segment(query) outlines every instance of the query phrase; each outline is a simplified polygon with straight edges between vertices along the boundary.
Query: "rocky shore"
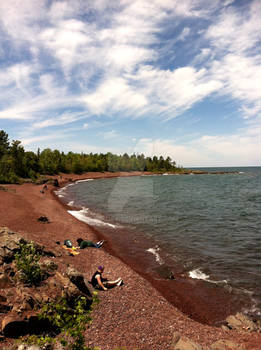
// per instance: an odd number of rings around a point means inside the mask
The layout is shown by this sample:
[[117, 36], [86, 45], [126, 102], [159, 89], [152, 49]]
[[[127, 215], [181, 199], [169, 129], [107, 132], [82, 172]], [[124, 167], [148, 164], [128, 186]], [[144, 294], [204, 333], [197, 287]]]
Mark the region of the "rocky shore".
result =
[[[171, 305], [151, 284], [116, 257], [111, 254], [108, 248], [95, 249], [89, 248], [81, 251], [79, 255], [73, 256], [56, 243], [68, 238], [76, 244], [77, 237], [84, 237], [94, 241], [98, 239], [99, 233], [87, 225], [77, 220], [68, 214], [64, 205], [57, 201], [52, 193], [55, 187], [50, 184], [44, 194], [40, 192], [42, 185], [38, 186], [30, 183], [21, 185], [4, 185], [0, 191], [0, 227], [5, 227], [27, 240], [31, 240], [44, 247], [45, 250], [55, 252], [55, 256], [51, 259], [58, 267], [58, 272], [63, 275], [69, 265], [87, 279], [91, 277], [97, 266], [101, 264], [105, 266], [105, 274], [111, 278], [123, 277], [125, 283], [123, 287], [118, 287], [106, 292], [99, 292], [100, 303], [93, 312], [93, 322], [86, 330], [86, 345], [111, 350], [121, 347], [128, 349], [153, 349], [157, 350], [166, 349], [178, 350], [193, 349], [215, 350], [230, 349], [260, 350], [261, 338], [258, 324], [240, 315], [229, 318], [226, 327], [213, 327], [196, 322]], [[57, 177], [60, 185], [79, 179], [98, 177], [129, 176], [129, 174], [116, 173], [112, 174], [87, 173], [80, 176], [70, 175], [62, 175]], [[4, 305], [0, 315], [2, 329], [2, 339], [0, 346], [4, 347], [13, 343], [13, 340], [4, 334], [4, 325], [3, 321], [7, 315], [7, 311], [12, 311], [13, 306], [9, 305], [5, 310]], [[6, 263], [1, 263], [0, 278], [5, 278], [4, 268]], [[8, 304], [6, 295], [3, 295], [3, 305]], [[48, 221], [37, 220], [41, 217], [47, 217]], [[10, 286], [2, 288], [7, 292]]]

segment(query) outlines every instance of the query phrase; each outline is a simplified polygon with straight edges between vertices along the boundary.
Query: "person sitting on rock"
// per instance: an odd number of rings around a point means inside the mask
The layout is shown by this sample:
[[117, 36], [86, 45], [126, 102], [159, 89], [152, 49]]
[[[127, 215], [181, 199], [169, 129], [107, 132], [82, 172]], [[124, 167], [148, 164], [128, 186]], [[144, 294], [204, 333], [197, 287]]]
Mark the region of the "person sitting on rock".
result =
[[123, 281], [120, 277], [116, 280], [112, 281], [108, 281], [108, 279], [103, 277], [102, 274], [104, 270], [104, 266], [100, 265], [99, 267], [98, 265], [97, 271], [94, 273], [90, 282], [94, 288], [101, 290], [105, 290], [106, 291], [107, 289], [117, 285], [119, 286], [123, 285]]
[[104, 241], [104, 240], [99, 241], [96, 243], [93, 242], [88, 240], [83, 240], [82, 238], [78, 238], [77, 241], [78, 245], [79, 245], [78, 249], [84, 249], [88, 247], [100, 248], [103, 245]]

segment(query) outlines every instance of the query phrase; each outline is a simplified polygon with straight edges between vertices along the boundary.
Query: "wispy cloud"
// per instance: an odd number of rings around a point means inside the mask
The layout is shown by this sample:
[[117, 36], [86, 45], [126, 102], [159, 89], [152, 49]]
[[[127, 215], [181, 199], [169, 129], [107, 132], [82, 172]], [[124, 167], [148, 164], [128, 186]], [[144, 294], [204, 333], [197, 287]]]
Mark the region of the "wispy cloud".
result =
[[[138, 118], [164, 120], [172, 120], [204, 101], [224, 97], [237, 105], [239, 118], [245, 123], [249, 120], [259, 118], [261, 111], [261, 91], [260, 87], [261, 65], [260, 33], [261, 29], [261, 2], [257, 0], [239, 4], [232, 0], [221, 1], [195, 0], [120, 0], [116, 2], [83, 0], [50, 1], [16, 0], [0, 1], [0, 96], [0, 120], [17, 120], [24, 124], [31, 135], [26, 142], [37, 138], [40, 128], [48, 128], [50, 135], [53, 127], [67, 128], [80, 127], [77, 123], [81, 122], [87, 132], [91, 127], [91, 123], [86, 118], [100, 118], [101, 125], [110, 120], [125, 118], [134, 120]], [[115, 134], [121, 134], [114, 125]], [[222, 145], [222, 138], [216, 135]]]
[[118, 137], [119, 136], [117, 132], [114, 130], [109, 130], [111, 131], [101, 132], [98, 134], [103, 137], [106, 140], [110, 140]]

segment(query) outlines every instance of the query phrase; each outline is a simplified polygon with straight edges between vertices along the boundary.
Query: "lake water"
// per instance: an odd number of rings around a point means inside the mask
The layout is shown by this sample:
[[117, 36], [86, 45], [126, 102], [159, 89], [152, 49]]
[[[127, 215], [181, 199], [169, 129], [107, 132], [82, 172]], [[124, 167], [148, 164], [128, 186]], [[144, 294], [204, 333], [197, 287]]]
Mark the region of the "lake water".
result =
[[[114, 232], [122, 232], [123, 227], [128, 230], [128, 239], [130, 234], [137, 238], [137, 242], [142, 239], [147, 243], [144, 247], [146, 253], [154, 259], [155, 264], [162, 265], [167, 259], [182, 267], [184, 273], [192, 278], [204, 280], [227, 289], [231, 289], [246, 301], [244, 310], [252, 314], [260, 315], [261, 303], [261, 167], [242, 168], [200, 168], [207, 171], [238, 171], [236, 174], [221, 174], [148, 176], [105, 179], [82, 181], [64, 188], [59, 193], [65, 202], [83, 209], [70, 211], [75, 217], [101, 229], [107, 230], [107, 234], [111, 234], [114, 240], [121, 239]], [[139, 254], [138, 249], [134, 250], [135, 242], [124, 249], [133, 250], [134, 257]], [[145, 266], [148, 271], [151, 266]]]

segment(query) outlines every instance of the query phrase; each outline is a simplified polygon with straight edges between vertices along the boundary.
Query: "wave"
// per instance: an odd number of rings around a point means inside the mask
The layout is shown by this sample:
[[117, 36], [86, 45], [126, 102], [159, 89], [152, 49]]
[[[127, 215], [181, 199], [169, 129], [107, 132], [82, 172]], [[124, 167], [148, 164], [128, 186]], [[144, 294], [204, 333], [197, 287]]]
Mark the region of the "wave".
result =
[[160, 256], [160, 254], [158, 253], [160, 250], [161, 249], [157, 246], [154, 248], [150, 248], [146, 250], [151, 253], [155, 256], [157, 262], [161, 265], [165, 264], [164, 263], [164, 262]]
[[76, 183], [70, 183], [56, 191], [54, 191], [55, 195], [56, 195], [61, 198], [65, 197], [65, 195], [64, 195], [68, 187], [72, 186]]
[[61, 189], [57, 191], [54, 191], [55, 195], [59, 197], [59, 198], [63, 198], [64, 196], [64, 188]]
[[189, 272], [189, 277], [195, 279], [199, 279], [208, 281], [209, 277], [208, 275], [204, 273], [198, 268], [199, 269], [195, 269]]
[[84, 179], [82, 180], [77, 180], [75, 183], [75, 184], [83, 182], [91, 181], [95, 179]]
[[69, 206], [73, 206], [74, 205], [74, 201], [70, 201], [67, 205]]
[[190, 278], [204, 280], [210, 283], [219, 284], [226, 284], [228, 283], [227, 280], [221, 280], [217, 281], [209, 279], [210, 276], [201, 271], [200, 268], [198, 268], [189, 272], [189, 276]]
[[92, 217], [88, 216], [87, 213], [89, 213], [89, 209], [87, 208], [83, 208], [80, 210], [74, 210], [72, 211], [68, 210], [68, 213], [75, 217], [77, 219], [90, 225], [97, 226], [105, 226], [113, 228], [113, 229], [118, 228], [118, 226]]

